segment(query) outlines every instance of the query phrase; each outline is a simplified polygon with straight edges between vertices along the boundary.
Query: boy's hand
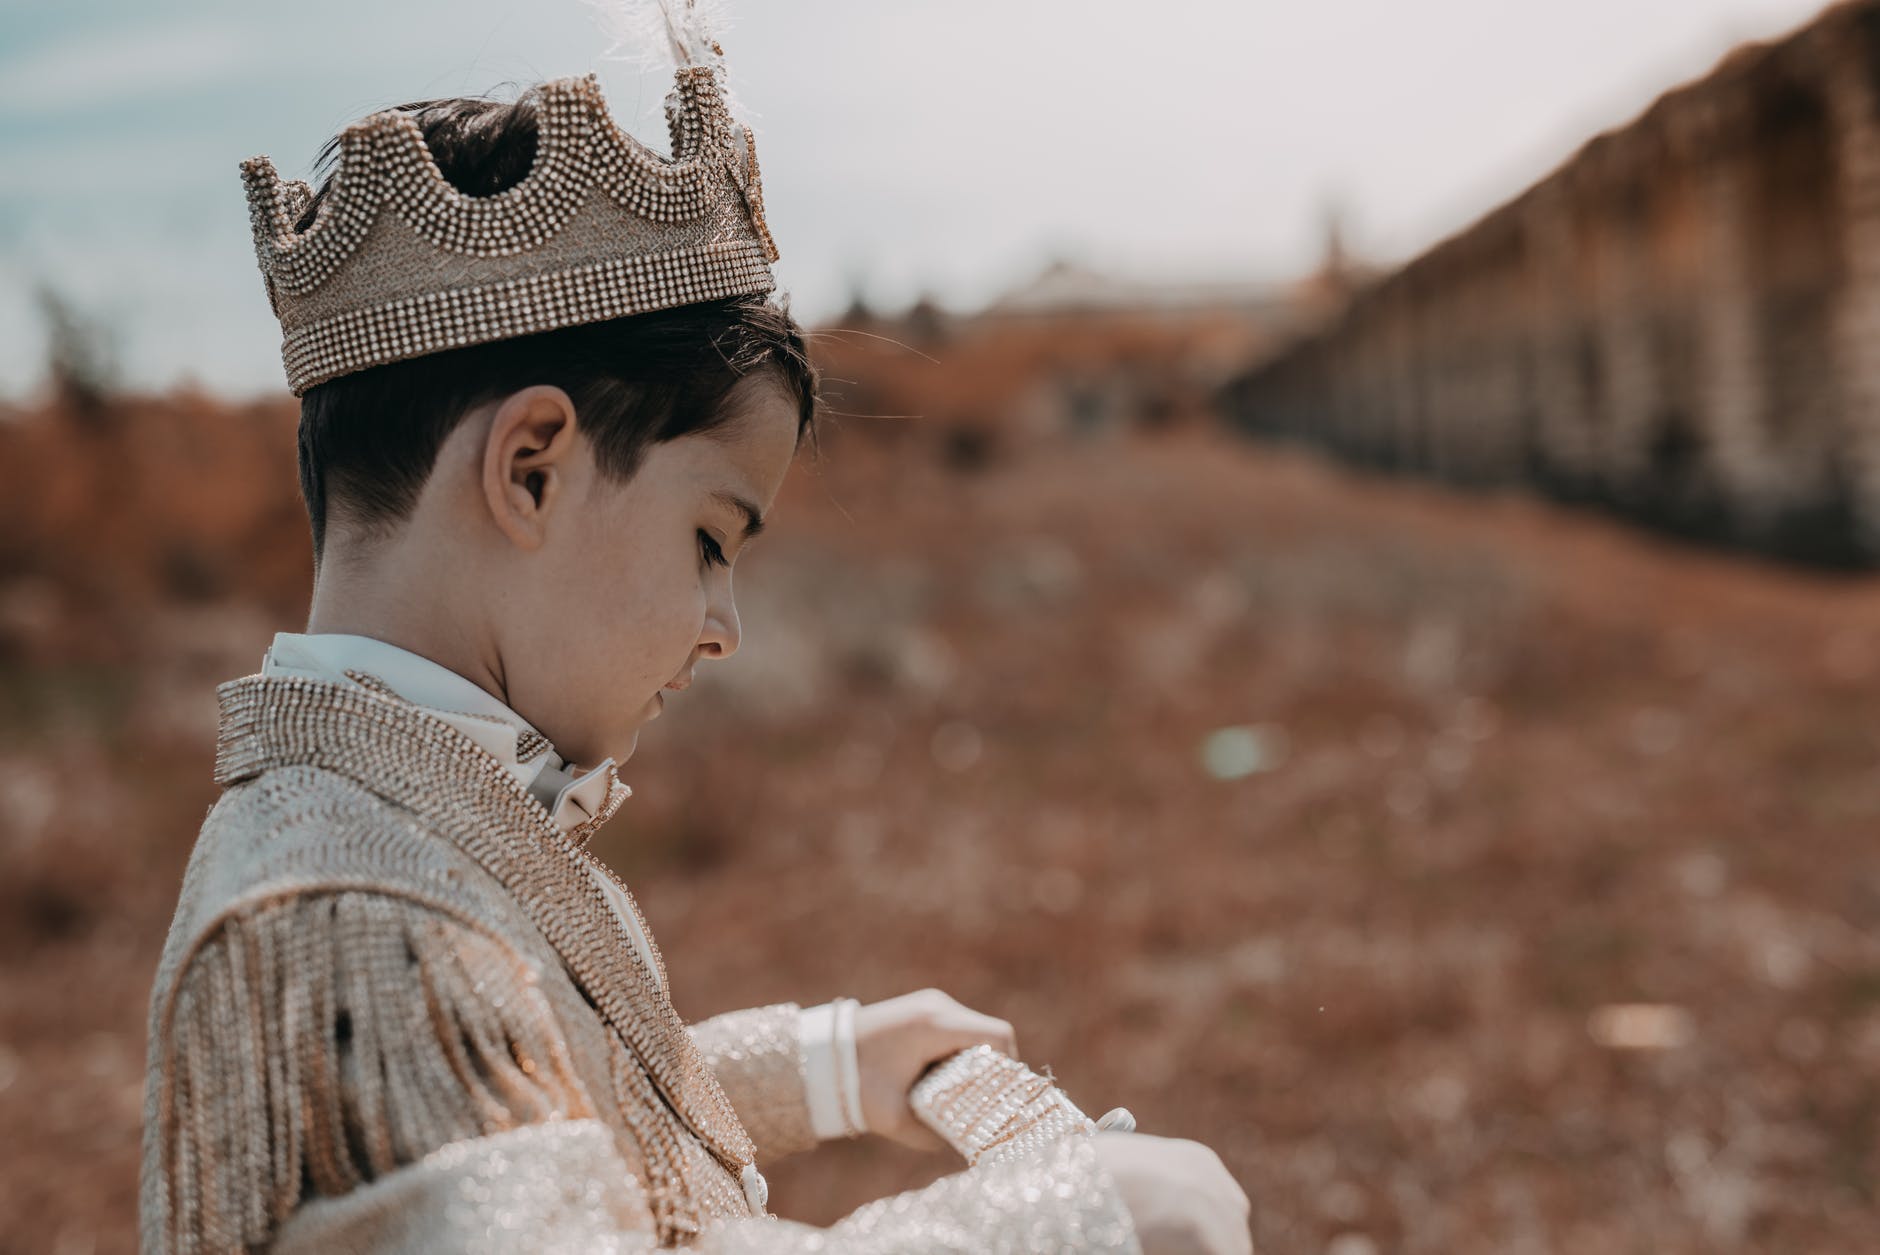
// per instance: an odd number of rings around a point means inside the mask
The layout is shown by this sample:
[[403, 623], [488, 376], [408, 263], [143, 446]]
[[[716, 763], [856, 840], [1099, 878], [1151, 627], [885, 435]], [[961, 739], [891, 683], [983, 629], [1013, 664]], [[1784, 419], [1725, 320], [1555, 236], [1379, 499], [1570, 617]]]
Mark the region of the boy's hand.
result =
[[1097, 1150], [1129, 1211], [1144, 1255], [1252, 1255], [1249, 1200], [1211, 1149], [1192, 1141], [1132, 1133], [1106, 1132], [1096, 1135]]
[[868, 1131], [914, 1149], [944, 1149], [941, 1139], [916, 1119], [908, 1102], [909, 1091], [928, 1066], [968, 1047], [985, 1044], [1016, 1058], [1015, 1033], [1008, 1022], [970, 1010], [943, 992], [930, 988], [857, 1008], [854, 1018], [863, 1119]]

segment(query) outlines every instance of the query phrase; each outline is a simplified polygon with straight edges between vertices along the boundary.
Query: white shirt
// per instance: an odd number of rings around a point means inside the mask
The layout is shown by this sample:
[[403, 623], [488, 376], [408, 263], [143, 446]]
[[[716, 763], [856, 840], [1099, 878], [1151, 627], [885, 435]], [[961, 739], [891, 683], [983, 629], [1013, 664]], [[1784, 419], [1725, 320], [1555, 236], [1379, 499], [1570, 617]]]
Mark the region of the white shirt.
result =
[[[411, 651], [361, 635], [277, 633], [263, 660], [262, 674], [299, 676], [337, 683], [354, 683], [345, 673], [354, 670], [375, 676], [397, 694], [459, 730], [504, 764], [564, 830], [575, 828], [605, 807], [615, 777], [611, 758], [584, 772], [571, 767], [527, 720], [471, 680]], [[849, 1110], [861, 1111], [853, 1025], [830, 1004], [804, 1008], [799, 1018], [799, 1039], [805, 1056], [806, 1098], [814, 1130], [823, 1140], [846, 1135], [849, 1126], [843, 1115], [845, 1095]], [[650, 970], [658, 977], [650, 943], [618, 885], [597, 868], [591, 874]]]

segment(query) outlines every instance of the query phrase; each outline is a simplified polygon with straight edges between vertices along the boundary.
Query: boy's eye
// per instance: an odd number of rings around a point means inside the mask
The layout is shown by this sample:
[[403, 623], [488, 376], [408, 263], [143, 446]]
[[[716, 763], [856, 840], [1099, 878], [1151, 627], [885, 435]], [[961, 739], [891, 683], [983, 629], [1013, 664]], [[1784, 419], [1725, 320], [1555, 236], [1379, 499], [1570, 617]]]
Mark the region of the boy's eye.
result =
[[697, 532], [703, 557], [706, 562], [723, 566], [729, 565], [721, 548], [714, 538], [701, 529]]

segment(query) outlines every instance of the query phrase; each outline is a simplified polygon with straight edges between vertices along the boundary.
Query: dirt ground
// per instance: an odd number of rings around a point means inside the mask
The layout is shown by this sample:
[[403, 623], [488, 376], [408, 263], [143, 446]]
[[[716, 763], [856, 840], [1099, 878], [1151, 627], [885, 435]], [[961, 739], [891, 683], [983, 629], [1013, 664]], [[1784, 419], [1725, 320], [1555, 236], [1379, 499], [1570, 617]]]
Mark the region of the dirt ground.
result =
[[[623, 773], [636, 794], [597, 842], [646, 905], [688, 1017], [762, 1001], [884, 996], [931, 984], [1016, 1023], [1022, 1052], [1090, 1111], [1127, 1104], [1145, 1129], [1214, 1145], [1255, 1201], [1255, 1240], [1263, 1252], [1880, 1252], [1880, 578], [1821, 577], [1678, 547], [1583, 513], [1359, 475], [1189, 424], [967, 437], [947, 423], [841, 421], [791, 478], [772, 529], [738, 565], [745, 646], [670, 705]], [[214, 683], [255, 670], [271, 631], [300, 627], [306, 575], [287, 406], [232, 409], [185, 396], [134, 403], [104, 420], [13, 414], [0, 430], [0, 1252], [132, 1251], [147, 985], [194, 828], [213, 798]], [[828, 1147], [771, 1171], [773, 1207], [816, 1222], [952, 1167], [866, 1141]]]

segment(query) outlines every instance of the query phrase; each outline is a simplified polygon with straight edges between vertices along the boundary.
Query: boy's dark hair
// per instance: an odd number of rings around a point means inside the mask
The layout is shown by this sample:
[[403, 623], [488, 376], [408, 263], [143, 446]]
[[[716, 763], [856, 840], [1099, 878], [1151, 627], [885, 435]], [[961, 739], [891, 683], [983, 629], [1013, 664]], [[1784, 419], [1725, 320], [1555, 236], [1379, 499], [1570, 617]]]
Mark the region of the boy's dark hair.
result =
[[[636, 471], [651, 444], [716, 429], [734, 417], [725, 401], [735, 385], [757, 371], [771, 371], [784, 394], [797, 402], [799, 436], [814, 427], [818, 382], [802, 329], [783, 307], [761, 295], [721, 299], [445, 351], [350, 373], [311, 388], [302, 396], [298, 446], [300, 484], [309, 515], [316, 564], [322, 555], [328, 517], [337, 512], [368, 530], [388, 527], [409, 514], [445, 440], [471, 408], [532, 385], [550, 384], [567, 391], [603, 472], [624, 480]], [[444, 178], [467, 195], [492, 195], [522, 181], [536, 157], [537, 113], [533, 92], [510, 104], [463, 97], [397, 105], [417, 123]], [[297, 226], [306, 230], [328, 192], [338, 139], [324, 148], [317, 164], [328, 171]]]

